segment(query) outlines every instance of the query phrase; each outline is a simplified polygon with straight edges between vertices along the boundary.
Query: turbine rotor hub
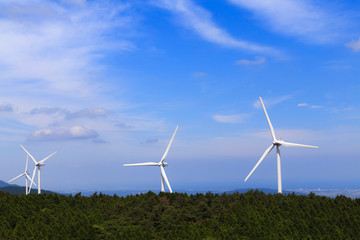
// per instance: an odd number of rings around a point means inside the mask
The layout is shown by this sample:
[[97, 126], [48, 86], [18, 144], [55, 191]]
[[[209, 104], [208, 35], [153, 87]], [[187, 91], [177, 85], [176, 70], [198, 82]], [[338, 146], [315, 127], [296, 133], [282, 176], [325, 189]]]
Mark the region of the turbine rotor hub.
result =
[[281, 143], [285, 142], [281, 139], [277, 139], [273, 141], [273, 144], [279, 146], [283, 144]]

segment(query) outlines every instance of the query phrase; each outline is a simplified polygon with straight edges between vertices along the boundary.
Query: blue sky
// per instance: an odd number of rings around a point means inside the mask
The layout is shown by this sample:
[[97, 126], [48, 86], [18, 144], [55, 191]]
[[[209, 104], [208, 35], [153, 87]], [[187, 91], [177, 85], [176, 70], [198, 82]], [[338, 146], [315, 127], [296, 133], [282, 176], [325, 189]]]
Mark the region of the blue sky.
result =
[[139, 167], [125, 168], [121, 164], [151, 161], [159, 161], [176, 126], [180, 126], [167, 159], [169, 166], [166, 170], [172, 189], [207, 189], [211, 190], [256, 187], [277, 188], [275, 151], [270, 154], [247, 182], [242, 182], [271, 142], [271, 135], [257, 97], [263, 98], [277, 135], [287, 141], [320, 146], [318, 150], [281, 147], [283, 188], [360, 188], [360, 149], [360, 83], [358, 79], [360, 60], [360, 5], [353, 1], [326, 1], [284, 0], [262, 1], [228, 0], [224, 1], [200, 0], [96, 1], [74, 0], [45, 1], [35, 0], [0, 1], [0, 156], [1, 162], [0, 179], [8, 180], [21, 173], [27, 156], [18, 145], [23, 144], [37, 160], [57, 151], [42, 170], [42, 187], [58, 191], [73, 191], [119, 189], [160, 189], [160, 169], [153, 167]]

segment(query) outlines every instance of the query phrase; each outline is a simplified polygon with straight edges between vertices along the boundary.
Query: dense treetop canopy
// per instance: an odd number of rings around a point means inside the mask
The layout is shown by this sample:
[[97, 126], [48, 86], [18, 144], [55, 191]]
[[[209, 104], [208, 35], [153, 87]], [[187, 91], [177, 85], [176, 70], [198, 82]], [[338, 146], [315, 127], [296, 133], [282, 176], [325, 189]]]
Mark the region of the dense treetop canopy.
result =
[[360, 235], [360, 199], [352, 199], [342, 196], [334, 198], [322, 197], [311, 194], [307, 196], [272, 194], [267, 194], [257, 191], [250, 191], [243, 194], [237, 193], [220, 195], [211, 193], [191, 195], [180, 193], [161, 193], [157, 194], [150, 192], [134, 196], [121, 197], [94, 193], [91, 197], [84, 197], [79, 193], [73, 196], [53, 194], [35, 195], [13, 195], [0, 191], [0, 239], [358, 239]]

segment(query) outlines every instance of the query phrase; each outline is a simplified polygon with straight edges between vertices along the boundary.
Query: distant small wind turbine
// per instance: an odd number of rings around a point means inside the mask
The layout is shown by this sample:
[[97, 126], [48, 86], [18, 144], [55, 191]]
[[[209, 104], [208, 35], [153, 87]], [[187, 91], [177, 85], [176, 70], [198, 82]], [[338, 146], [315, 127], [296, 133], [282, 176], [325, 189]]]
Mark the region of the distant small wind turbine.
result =
[[161, 162], [155, 163], [157, 162], [151, 162], [132, 164], [125, 164], [122, 166], [159, 166], [161, 171], [161, 192], [163, 192], [165, 191], [164, 182], [165, 181], [170, 192], [171, 194], [172, 192], [172, 190], [165, 172], [164, 167], [168, 167], [168, 163], [164, 161], [167, 155], [174, 138], [176, 133], [178, 129], [178, 126], [177, 126], [170, 141], [164, 154], [160, 161]]
[[36, 169], [39, 171], [37, 171], [38, 173], [38, 194], [41, 194], [41, 186], [40, 167], [45, 165], [45, 163], [44, 162], [56, 153], [57, 152], [55, 152], [47, 157], [38, 162], [37, 162], [31, 154], [21, 145], [20, 146], [34, 162], [35, 163], [35, 167], [33, 173], [32, 179], [32, 183], [30, 184], [29, 191], [30, 193], [32, 185], [34, 177], [35, 177]]
[[21, 174], [7, 182], [9, 183], [16, 179], [21, 177], [24, 176], [25, 176], [26, 185], [25, 192], [26, 195], [30, 193], [30, 191], [28, 187], [28, 180], [34, 184], [36, 187], [36, 185], [30, 177], [29, 174], [31, 173], [27, 171], [28, 163], [28, 157], [27, 155], [26, 161], [26, 165], [24, 173]]
[[260, 96], [259, 98], [260, 100], [268, 123], [273, 140], [273, 142], [271, 146], [264, 152], [260, 159], [252, 170], [246, 178], [245, 183], [248, 179], [264, 159], [270, 152], [274, 147], [275, 145], [277, 149], [277, 171], [278, 189], [278, 193], [282, 193], [282, 189], [281, 170], [280, 149], [281, 145], [289, 147], [299, 147], [312, 148], [317, 149], [318, 147], [317, 146], [313, 146], [286, 142], [280, 139], [277, 139], [272, 125], [262, 100]]

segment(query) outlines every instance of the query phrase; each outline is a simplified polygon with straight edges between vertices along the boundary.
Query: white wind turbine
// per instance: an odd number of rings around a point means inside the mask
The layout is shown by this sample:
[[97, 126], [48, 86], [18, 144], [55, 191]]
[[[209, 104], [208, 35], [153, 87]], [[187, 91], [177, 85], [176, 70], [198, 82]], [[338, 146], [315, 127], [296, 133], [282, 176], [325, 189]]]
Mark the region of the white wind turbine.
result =
[[122, 166], [159, 166], [161, 171], [161, 192], [163, 192], [165, 191], [164, 182], [165, 181], [170, 192], [171, 194], [172, 192], [172, 190], [165, 172], [164, 167], [168, 167], [168, 163], [164, 161], [167, 155], [174, 138], [176, 133], [178, 129], [178, 126], [177, 126], [170, 141], [164, 154], [160, 161], [161, 162], [155, 163], [157, 162], [151, 162], [132, 164], [125, 164]]
[[262, 100], [260, 96], [259, 98], [260, 100], [268, 123], [273, 140], [273, 142], [271, 146], [264, 152], [260, 159], [252, 170], [246, 178], [245, 183], [248, 179], [260, 164], [264, 159], [270, 152], [274, 147], [275, 145], [277, 149], [277, 171], [278, 189], [278, 193], [282, 193], [281, 169], [280, 151], [280, 147], [281, 145], [289, 147], [297, 147], [314, 148], [314, 149], [318, 148], [317, 146], [313, 146], [286, 142], [280, 139], [277, 139], [272, 125]]
[[27, 171], [28, 163], [28, 157], [27, 155], [26, 161], [26, 165], [24, 173], [23, 173], [12, 179], [8, 181], [8, 183], [12, 182], [14, 180], [23, 176], [25, 176], [26, 185], [25, 192], [26, 195], [30, 193], [30, 187], [28, 190], [28, 180], [34, 184], [36, 187], [36, 185], [30, 177], [29, 174], [31, 173]]
[[41, 190], [40, 171], [40, 167], [45, 165], [45, 161], [56, 153], [57, 152], [55, 152], [47, 157], [38, 162], [37, 162], [31, 154], [21, 145], [20, 146], [34, 162], [35, 163], [35, 167], [33, 173], [32, 180], [32, 184], [31, 182], [29, 189], [29, 193], [31, 190], [31, 189], [34, 177], [35, 177], [36, 169], [39, 171], [37, 171], [38, 173], [38, 194], [41, 194]]

